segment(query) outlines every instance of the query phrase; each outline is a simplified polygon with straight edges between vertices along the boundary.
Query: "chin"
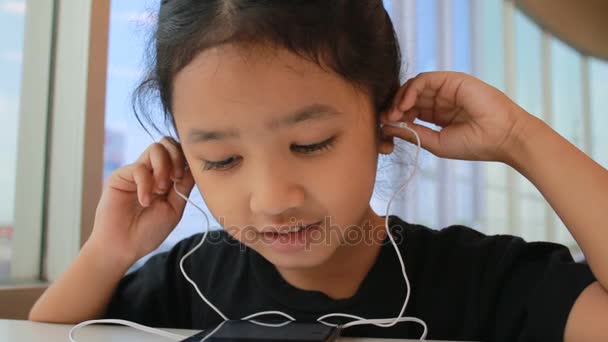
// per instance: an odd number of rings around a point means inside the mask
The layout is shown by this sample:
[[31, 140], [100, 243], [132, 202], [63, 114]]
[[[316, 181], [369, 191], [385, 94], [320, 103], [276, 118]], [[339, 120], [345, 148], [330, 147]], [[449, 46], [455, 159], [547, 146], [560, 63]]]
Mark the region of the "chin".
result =
[[264, 246], [259, 252], [270, 262], [278, 268], [289, 269], [297, 269], [316, 268], [328, 261], [335, 251], [336, 247], [326, 245], [322, 246], [318, 245], [314, 245], [309, 248], [292, 253], [281, 251], [277, 251], [268, 246]]

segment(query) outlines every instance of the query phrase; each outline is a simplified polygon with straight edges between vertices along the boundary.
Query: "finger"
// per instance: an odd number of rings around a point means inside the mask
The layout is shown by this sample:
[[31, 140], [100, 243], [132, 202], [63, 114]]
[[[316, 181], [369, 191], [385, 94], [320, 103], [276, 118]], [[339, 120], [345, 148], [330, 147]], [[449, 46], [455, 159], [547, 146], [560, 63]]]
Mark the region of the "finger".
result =
[[406, 112], [412, 109], [415, 105], [423, 91], [425, 86], [425, 79], [418, 76], [410, 82], [405, 90], [402, 99], [396, 109], [402, 112]]
[[411, 125], [421, 114], [417, 107], [415, 107], [405, 112], [403, 116], [402, 121], [408, 123], [408, 125]]
[[[407, 125], [416, 132], [420, 141], [421, 147], [438, 156], [440, 146], [439, 142], [440, 132], [431, 129], [422, 125], [412, 123]], [[385, 133], [390, 136], [395, 136], [413, 144], [418, 144], [418, 140], [414, 134], [408, 129], [400, 128], [389, 126], [385, 126]]]
[[402, 100], [405, 93], [407, 89], [413, 78], [410, 78], [399, 88], [394, 97], [393, 102], [391, 107], [384, 117], [385, 121], [392, 122], [398, 121], [401, 117], [403, 113], [397, 108]]
[[148, 207], [152, 201], [152, 197], [151, 193], [154, 185], [154, 179], [152, 174], [152, 170], [147, 167], [144, 163], [137, 163], [132, 165], [132, 173], [131, 173], [137, 187], [137, 195], [139, 203], [144, 207]]
[[182, 179], [178, 180], [172, 187], [167, 197], [168, 201], [173, 207], [176, 212], [180, 213], [183, 211], [187, 201], [180, 196], [176, 191], [175, 188], [183, 195], [187, 198], [189, 197], [195, 183], [190, 168], [185, 168]]
[[457, 73], [449, 72], [424, 72], [416, 76], [408, 86], [405, 92], [403, 99], [399, 105], [398, 109], [405, 112], [416, 106], [423, 108], [432, 108], [441, 89], [449, 86], [450, 76], [453, 79], [457, 79]]
[[[412, 124], [411, 128], [417, 133], [420, 140], [421, 147], [430, 152], [436, 156], [441, 157], [440, 138], [440, 132], [419, 124]], [[410, 132], [413, 138], [415, 144], [415, 136]]]
[[171, 185], [171, 173], [173, 168], [171, 159], [169, 153], [163, 145], [158, 143], [154, 143], [148, 148], [149, 152], [149, 159], [155, 181], [154, 191], [157, 193], [166, 193]]
[[171, 177], [173, 180], [177, 179], [181, 179], [184, 175], [184, 166], [186, 163], [185, 157], [181, 148], [181, 145], [171, 137], [166, 136], [161, 139], [159, 143], [164, 146], [167, 151], [172, 162], [172, 168]]
[[[419, 110], [415, 107], [404, 113], [403, 114], [402, 118], [399, 119], [398, 122], [403, 122], [408, 124], [408, 126], [412, 126], [411, 125], [414, 121], [416, 119], [420, 116], [420, 114]], [[382, 126], [392, 122], [389, 120], [383, 120], [382, 124]]]
[[390, 109], [388, 113], [387, 114], [387, 119], [392, 121], [396, 121], [398, 119], [396, 113], [398, 112], [398, 108], [397, 110], [399, 104], [402, 100], [403, 96], [408, 85], [411, 81], [411, 79], [408, 79], [397, 91], [394, 97], [393, 96], [393, 101]]

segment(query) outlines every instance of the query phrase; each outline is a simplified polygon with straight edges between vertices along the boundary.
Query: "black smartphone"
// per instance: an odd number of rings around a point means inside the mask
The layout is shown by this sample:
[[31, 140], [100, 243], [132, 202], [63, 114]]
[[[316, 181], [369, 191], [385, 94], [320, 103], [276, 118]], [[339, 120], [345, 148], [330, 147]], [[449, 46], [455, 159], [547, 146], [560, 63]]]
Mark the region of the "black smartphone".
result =
[[284, 341], [297, 342], [327, 342], [336, 341], [339, 335], [340, 328], [330, 326], [316, 322], [304, 322], [294, 321], [283, 324], [279, 326], [268, 326], [248, 321], [240, 320], [228, 320], [204, 331], [181, 341], [184, 342], [199, 342], [204, 340], [206, 342], [249, 342], [253, 341], [262, 342]]

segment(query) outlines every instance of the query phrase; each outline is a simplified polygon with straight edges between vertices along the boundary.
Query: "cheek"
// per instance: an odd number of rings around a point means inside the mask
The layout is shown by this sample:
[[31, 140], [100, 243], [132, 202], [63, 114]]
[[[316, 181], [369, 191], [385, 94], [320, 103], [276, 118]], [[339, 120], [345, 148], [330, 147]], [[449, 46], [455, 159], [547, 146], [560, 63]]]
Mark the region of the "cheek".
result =
[[356, 214], [360, 214], [362, 210], [366, 209], [371, 199], [376, 176], [377, 154], [370, 136], [365, 138], [355, 132], [336, 152], [336, 157], [331, 159], [332, 163], [325, 168], [325, 174], [317, 181], [323, 183], [318, 186], [323, 190], [323, 200], [329, 208], [328, 211], [341, 216], [347, 213]]
[[238, 223], [244, 221], [240, 219], [240, 215], [245, 211], [239, 207], [244, 201], [239, 199], [239, 196], [244, 196], [243, 191], [239, 191], [239, 187], [234, 185], [234, 182], [230, 182], [220, 179], [221, 176], [213, 174], [217, 171], [206, 171], [196, 170], [194, 176], [195, 182], [198, 189], [205, 204], [215, 220], [224, 228], [232, 226], [237, 226]]

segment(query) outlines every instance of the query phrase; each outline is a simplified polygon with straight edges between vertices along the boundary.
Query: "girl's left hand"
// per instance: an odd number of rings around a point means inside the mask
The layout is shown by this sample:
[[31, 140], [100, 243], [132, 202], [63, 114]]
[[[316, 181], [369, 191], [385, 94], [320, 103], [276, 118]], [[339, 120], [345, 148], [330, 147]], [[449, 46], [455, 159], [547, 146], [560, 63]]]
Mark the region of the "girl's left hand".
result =
[[[499, 90], [467, 74], [456, 72], [430, 72], [420, 74], [406, 82], [396, 94], [392, 108], [383, 115], [382, 123], [404, 121], [419, 134], [422, 147], [438, 157], [452, 159], [508, 162], [509, 154], [521, 133], [535, 118], [520, 107]], [[416, 144], [415, 136], [407, 129], [384, 125], [384, 133], [389, 137], [398, 137], [412, 143]], [[417, 119], [439, 126], [441, 130], [437, 131], [412, 122]]]

